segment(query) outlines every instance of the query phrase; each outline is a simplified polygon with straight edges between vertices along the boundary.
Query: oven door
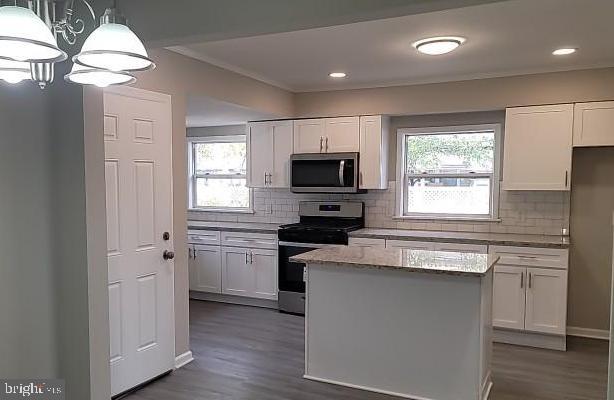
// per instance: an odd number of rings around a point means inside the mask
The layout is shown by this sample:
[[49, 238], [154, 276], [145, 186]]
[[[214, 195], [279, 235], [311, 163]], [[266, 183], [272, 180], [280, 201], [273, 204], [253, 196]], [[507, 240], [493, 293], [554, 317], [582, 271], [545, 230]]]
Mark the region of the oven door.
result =
[[297, 193], [353, 193], [358, 192], [358, 153], [331, 153], [327, 154], [293, 154], [291, 157], [291, 191]]
[[278, 280], [279, 290], [278, 303], [280, 311], [298, 314], [304, 314], [305, 310], [305, 288], [304, 273], [305, 265], [301, 263], [296, 263], [289, 260], [290, 257], [311, 251], [326, 246], [317, 244], [288, 242], [280, 241], [278, 252]]

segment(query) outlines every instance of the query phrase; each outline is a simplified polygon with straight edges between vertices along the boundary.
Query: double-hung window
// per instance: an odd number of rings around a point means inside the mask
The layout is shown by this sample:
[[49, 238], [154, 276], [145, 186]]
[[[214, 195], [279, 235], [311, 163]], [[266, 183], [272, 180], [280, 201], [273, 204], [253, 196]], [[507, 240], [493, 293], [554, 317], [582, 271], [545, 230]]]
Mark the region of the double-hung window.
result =
[[246, 185], [246, 138], [243, 134], [235, 136], [222, 136], [194, 137], [189, 139], [188, 144], [189, 184], [189, 208], [211, 211], [251, 211], [251, 191]]
[[398, 129], [397, 190], [397, 205], [399, 217], [435, 219], [496, 219], [498, 215], [500, 125], [479, 125], [477, 126], [453, 126], [449, 127]]

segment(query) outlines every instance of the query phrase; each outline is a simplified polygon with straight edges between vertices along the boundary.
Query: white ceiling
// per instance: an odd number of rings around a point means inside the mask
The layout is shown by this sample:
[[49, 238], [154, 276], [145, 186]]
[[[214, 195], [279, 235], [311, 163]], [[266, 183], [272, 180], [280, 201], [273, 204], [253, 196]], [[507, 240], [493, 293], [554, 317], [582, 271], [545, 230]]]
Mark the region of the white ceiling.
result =
[[[609, 66], [614, 66], [614, 0], [512, 0], [503, 2], [338, 26], [217, 41], [170, 48], [175, 51], [293, 91], [309, 91], [448, 81]], [[469, 40], [455, 52], [436, 57], [419, 54], [411, 47], [411, 43], [421, 38], [442, 35], [464, 36]], [[565, 57], [556, 57], [551, 54], [552, 49], [565, 46], [580, 47], [576, 54]], [[334, 70], [346, 71], [349, 77], [343, 80], [332, 80], [327, 74]]]
[[237, 105], [221, 101], [207, 97], [201, 97], [192, 96], [188, 97], [186, 123], [188, 128], [197, 127], [234, 125], [245, 124], [247, 121], [271, 119], [278, 117], [272, 114], [265, 113]]

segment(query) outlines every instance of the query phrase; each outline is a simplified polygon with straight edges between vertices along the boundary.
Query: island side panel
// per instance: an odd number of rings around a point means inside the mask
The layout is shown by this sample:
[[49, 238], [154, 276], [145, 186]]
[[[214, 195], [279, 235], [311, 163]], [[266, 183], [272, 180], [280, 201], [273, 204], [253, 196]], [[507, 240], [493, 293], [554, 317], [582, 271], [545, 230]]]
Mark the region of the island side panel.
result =
[[480, 377], [481, 377], [480, 388], [481, 394], [479, 399], [484, 400], [488, 398], [492, 385], [491, 367], [492, 359], [493, 333], [492, 319], [493, 277], [493, 268], [481, 279], [481, 310], [480, 333], [481, 340]]
[[435, 400], [479, 399], [482, 383], [483, 338], [482, 277], [463, 276], [368, 268], [332, 266], [312, 264], [308, 266], [307, 278], [306, 349], [306, 378], [412, 398]]

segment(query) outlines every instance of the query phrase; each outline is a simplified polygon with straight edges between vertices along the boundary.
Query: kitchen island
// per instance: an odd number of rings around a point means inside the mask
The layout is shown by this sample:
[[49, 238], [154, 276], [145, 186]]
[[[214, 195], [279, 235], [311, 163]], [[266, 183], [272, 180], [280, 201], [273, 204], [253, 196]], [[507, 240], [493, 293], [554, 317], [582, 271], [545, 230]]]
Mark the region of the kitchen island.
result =
[[436, 400], [486, 400], [491, 389], [490, 364], [492, 341], [491, 313], [492, 297], [492, 267], [495, 261], [485, 254], [396, 249], [380, 249], [337, 246], [319, 249], [293, 257], [292, 261], [306, 264], [306, 325], [305, 378], [413, 399]]

